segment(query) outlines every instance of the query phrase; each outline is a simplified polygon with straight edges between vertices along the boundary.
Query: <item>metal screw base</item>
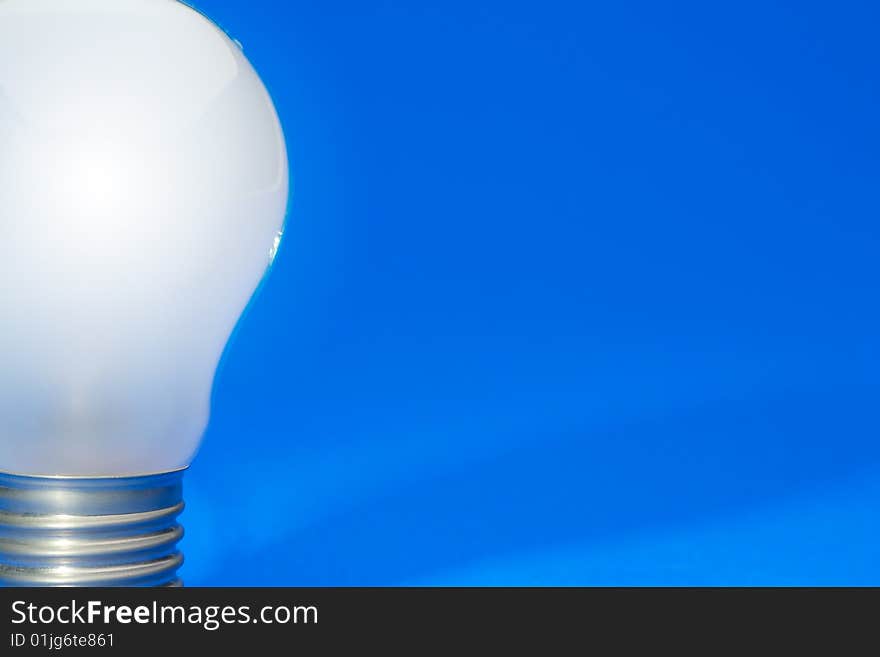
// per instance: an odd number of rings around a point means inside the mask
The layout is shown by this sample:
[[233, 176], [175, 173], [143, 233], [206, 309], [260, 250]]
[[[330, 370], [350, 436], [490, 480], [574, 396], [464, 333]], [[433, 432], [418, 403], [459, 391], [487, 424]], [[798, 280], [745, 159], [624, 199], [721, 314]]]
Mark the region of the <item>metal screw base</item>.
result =
[[183, 511], [182, 486], [183, 470], [159, 475], [114, 478], [36, 477], [0, 474], [0, 585], [11, 586], [181, 586], [176, 574], [184, 559], [176, 545], [184, 533], [176, 518]]

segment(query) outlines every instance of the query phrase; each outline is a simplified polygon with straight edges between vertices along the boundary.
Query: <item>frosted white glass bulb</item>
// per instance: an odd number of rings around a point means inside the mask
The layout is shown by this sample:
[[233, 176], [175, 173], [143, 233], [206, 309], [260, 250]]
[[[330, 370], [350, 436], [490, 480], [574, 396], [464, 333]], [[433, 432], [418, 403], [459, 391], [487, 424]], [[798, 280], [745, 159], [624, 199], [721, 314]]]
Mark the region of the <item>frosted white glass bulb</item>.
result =
[[214, 372], [231, 332], [276, 252], [288, 198], [288, 165], [283, 135], [271, 98], [239, 46], [202, 14], [174, 0], [0, 0], [0, 471], [17, 475], [85, 478], [133, 476], [172, 472], [188, 466], [207, 424]]

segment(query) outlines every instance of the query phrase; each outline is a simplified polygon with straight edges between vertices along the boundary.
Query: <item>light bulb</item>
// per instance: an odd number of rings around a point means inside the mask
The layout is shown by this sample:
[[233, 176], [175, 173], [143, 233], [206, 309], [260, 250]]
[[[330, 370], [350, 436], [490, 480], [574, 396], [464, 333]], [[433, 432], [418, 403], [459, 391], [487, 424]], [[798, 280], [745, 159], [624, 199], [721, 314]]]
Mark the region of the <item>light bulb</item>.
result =
[[0, 580], [14, 584], [156, 585], [173, 583], [182, 558], [175, 545], [182, 532], [174, 519], [182, 508], [181, 475], [194, 455], [207, 424], [215, 369], [235, 324], [276, 254], [288, 198], [288, 163], [282, 130], [270, 97], [239, 45], [203, 15], [176, 0], [0, 0], [0, 472], [0, 556]]

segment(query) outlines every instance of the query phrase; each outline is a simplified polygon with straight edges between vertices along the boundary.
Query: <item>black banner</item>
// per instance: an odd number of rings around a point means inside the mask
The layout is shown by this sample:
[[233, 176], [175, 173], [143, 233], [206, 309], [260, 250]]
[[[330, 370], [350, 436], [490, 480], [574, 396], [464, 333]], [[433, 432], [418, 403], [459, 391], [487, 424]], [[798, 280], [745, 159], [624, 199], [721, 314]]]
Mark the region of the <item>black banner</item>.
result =
[[266, 649], [340, 651], [353, 648], [407, 648], [418, 654], [430, 648], [456, 649], [481, 644], [487, 647], [539, 647], [555, 642], [583, 652], [608, 641], [618, 648], [643, 645], [646, 640], [669, 646], [708, 636], [711, 645], [765, 645], [771, 635], [783, 640], [808, 636], [835, 623], [842, 630], [873, 629], [875, 589], [628, 589], [526, 588], [289, 588], [77, 589], [0, 589], [0, 655], [37, 654], [137, 654], [145, 648], [175, 652], [179, 649], [232, 650]]

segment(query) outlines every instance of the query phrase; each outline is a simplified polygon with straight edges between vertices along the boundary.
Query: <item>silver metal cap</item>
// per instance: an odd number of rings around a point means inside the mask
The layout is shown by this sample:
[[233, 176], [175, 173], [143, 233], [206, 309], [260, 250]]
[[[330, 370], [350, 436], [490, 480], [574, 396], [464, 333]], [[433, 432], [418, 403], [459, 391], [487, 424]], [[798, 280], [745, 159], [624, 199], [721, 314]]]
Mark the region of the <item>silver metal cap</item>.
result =
[[176, 518], [184, 509], [181, 471], [147, 476], [114, 478], [36, 477], [0, 474], [0, 585], [11, 586], [181, 586], [176, 574], [184, 559], [176, 545], [184, 533]]

